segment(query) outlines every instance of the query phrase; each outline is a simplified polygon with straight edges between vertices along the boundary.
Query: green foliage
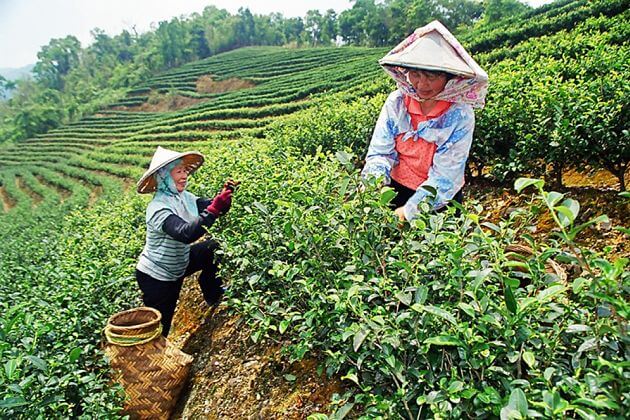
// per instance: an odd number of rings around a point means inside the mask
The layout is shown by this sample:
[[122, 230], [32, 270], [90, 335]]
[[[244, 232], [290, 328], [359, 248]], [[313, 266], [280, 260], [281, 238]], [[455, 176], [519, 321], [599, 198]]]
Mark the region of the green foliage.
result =
[[[426, 24], [433, 20], [438, 20], [453, 31], [470, 27], [481, 17], [484, 7], [480, 2], [465, 0], [415, 0], [409, 1], [395, 0], [384, 2], [377, 2], [373, 0], [361, 0], [355, 2], [351, 8], [341, 12], [338, 19], [339, 34], [345, 42], [355, 45], [380, 46], [395, 45], [417, 28]], [[510, 10], [500, 16], [507, 16], [520, 12], [520, 10]]]
[[483, 17], [484, 21], [490, 23], [496, 22], [508, 17], [522, 14], [531, 8], [527, 5], [517, 0], [485, 0], [484, 2]]
[[589, 20], [568, 33], [563, 31], [544, 39], [529, 41], [520, 45], [516, 55], [493, 64], [489, 68], [491, 80], [487, 106], [479, 115], [471, 161], [479, 171], [486, 165], [492, 167], [493, 175], [499, 179], [513, 179], [520, 174], [528, 173], [553, 179], [557, 186], [562, 186], [561, 175], [566, 166], [581, 169], [587, 166], [606, 168], [619, 179], [621, 190], [625, 189], [624, 177], [630, 156], [627, 134], [624, 123], [628, 118], [628, 86], [622, 79], [627, 72], [628, 44], [617, 45], [615, 40], [622, 38], [627, 30], [623, 23], [627, 16], [627, 12], [613, 19], [603, 18]]
[[[303, 151], [268, 153], [262, 144], [254, 150], [215, 149], [218, 172], [210, 183], [197, 184], [207, 195], [228, 175], [244, 180], [233, 207], [220, 232], [226, 255], [225, 273], [232, 285], [231, 305], [246, 314], [256, 328], [252, 340], [288, 340], [287, 354], [294, 359], [323, 353], [327, 373], [339, 375], [357, 386], [348, 398], [361, 406], [365, 416], [435, 417], [545, 415], [617, 415], [627, 410], [626, 331], [628, 308], [623, 297], [628, 288], [627, 259], [608, 260], [604, 254], [578, 247], [573, 239], [587, 226], [605, 219], [581, 222], [577, 201], [540, 189], [529, 207], [514, 211], [509, 218], [494, 224], [484, 220], [482, 208], [471, 207], [458, 219], [451, 212], [439, 214], [424, 213], [411, 227], [401, 230], [386, 204], [391, 197], [388, 188], [380, 191], [371, 186], [361, 193], [359, 176], [348, 153], [303, 155]], [[528, 234], [547, 206], [562, 236], [541, 243]], [[545, 269], [548, 260], [556, 258], [575, 266], [581, 277], [565, 280]], [[534, 250], [532, 256], [506, 252], [507, 247], [519, 241]], [[535, 184], [542, 189], [542, 181], [518, 180], [518, 191]]]
[[[243, 9], [236, 16], [209, 6], [202, 16], [160, 23], [159, 34], [109, 36], [95, 29], [95, 42], [63, 76], [63, 90], [43, 89], [34, 82], [21, 82], [9, 110], [2, 104], [3, 120], [24, 112], [21, 124], [0, 126], [1, 138], [15, 140], [47, 129], [45, 134], [3, 148], [0, 154], [0, 186], [11, 207], [0, 218], [0, 417], [116, 417], [122, 400], [118, 390], [109, 387], [106, 366], [97, 347], [107, 315], [138, 303], [132, 272], [142, 243], [144, 200], [121, 195], [121, 181], [139, 178], [156, 146], [201, 150], [212, 163], [199, 170], [191, 189], [201, 195], [213, 195], [228, 176], [242, 181], [231, 212], [217, 224], [225, 258], [224, 276], [232, 283], [229, 303], [254, 326], [253, 340], [283, 341], [288, 358], [319, 357], [324, 370], [348, 382], [349, 394], [338, 396], [332, 416], [399, 417], [628, 417], [628, 260], [577, 245], [581, 233], [608, 218], [587, 219], [577, 201], [559, 192], [547, 191], [541, 179], [518, 179], [514, 186], [519, 192], [534, 190], [531, 203], [493, 224], [473, 202], [456, 218], [453, 213], [425, 213], [412, 225], [401, 228], [387, 207], [394, 191], [363, 184], [354, 165], [363, 155], [381, 105], [394, 86], [375, 63], [386, 49], [344, 48], [291, 49], [272, 47], [244, 48], [177, 67], [149, 78], [149, 73], [257, 40], [263, 43], [324, 44], [333, 18], [312, 12], [308, 21], [254, 15]], [[627, 100], [628, 16], [622, 0], [588, 2], [577, 0], [533, 10], [519, 18], [477, 27], [461, 39], [475, 52], [491, 78], [487, 107], [478, 114], [471, 163], [500, 180], [514, 179], [524, 173], [555, 179], [564, 167], [605, 167], [622, 179], [628, 161]], [[382, 17], [382, 3], [357, 2], [352, 9], [370, 8], [366, 15], [348, 13], [344, 19], [362, 30], [359, 41], [375, 45], [399, 41], [385, 37], [411, 30], [413, 19], [429, 18], [427, 5], [443, 2], [391, 2]], [[165, 113], [107, 109], [70, 124], [59, 125], [107, 104], [131, 106], [146, 102], [152, 91], [204, 100], [189, 108]], [[197, 94], [195, 82], [203, 74], [252, 80], [252, 88], [220, 93]], [[556, 223], [551, 240], [536, 239], [530, 234], [542, 216]], [[569, 278], [547, 270], [551, 260], [563, 263]], [[507, 251], [515, 242], [530, 247], [531, 253]], [[92, 204], [102, 194], [109, 203]], [[122, 88], [134, 85], [125, 97]]]
[[42, 192], [48, 212], [30, 214], [30, 209], [0, 217], [0, 228], [3, 239], [1, 246], [0, 273], [0, 412], [2, 417], [37, 418], [62, 417], [110, 418], [117, 416], [122, 404], [122, 395], [117, 387], [110, 387], [106, 364], [99, 349], [100, 333], [106, 319], [112, 312], [138, 304], [132, 278], [134, 260], [142, 245], [142, 238], [135, 233], [142, 224], [143, 201], [137, 199], [117, 204], [115, 214], [110, 203], [102, 203], [91, 210], [73, 213], [62, 219], [67, 206], [59, 206], [57, 197]]
[[[281, 14], [255, 15], [247, 8], [242, 8], [234, 15], [213, 6], [206, 7], [201, 14], [159, 22], [155, 30], [140, 35], [126, 31], [112, 37], [99, 28], [92, 29], [93, 44], [82, 49], [78, 40], [72, 36], [52, 40], [40, 50], [33, 72], [37, 81], [35, 93], [17, 84], [17, 96], [22, 99], [10, 99], [7, 110], [0, 109], [0, 142], [24, 139], [92, 113], [124, 95], [125, 90], [144, 82], [151, 76], [193, 61], [245, 46], [256, 45], [324, 46], [336, 44], [338, 35], [347, 43], [356, 45], [383, 46], [395, 44], [414, 29], [434, 19], [439, 19], [453, 30], [471, 26], [481, 15], [483, 7], [479, 2], [468, 0], [421, 0], [410, 2], [395, 1], [380, 3], [369, 1], [356, 1], [351, 9], [344, 11], [338, 16], [332, 9], [323, 14], [316, 10], [309, 10], [304, 18], [284, 18]], [[59, 93], [60, 98], [52, 99], [41, 93], [49, 88]], [[128, 99], [118, 104], [128, 106], [142, 103], [137, 99]], [[500, 16], [517, 12], [502, 5]], [[32, 109], [25, 113], [21, 111], [35, 103], [39, 109]], [[171, 84], [162, 88], [171, 89], [177, 86]]]
[[63, 90], [64, 86], [64, 77], [75, 67], [79, 64], [79, 52], [81, 48], [81, 44], [76, 37], [70, 35], [62, 39], [52, 39], [48, 45], [43, 46], [41, 50], [38, 54], [38, 61], [33, 70], [34, 73], [44, 87], [57, 90]]
[[386, 96], [382, 94], [368, 99], [360, 99], [349, 104], [344, 103], [334, 96], [320, 101], [317, 106], [310, 109], [285, 118], [278, 119], [267, 128], [265, 136], [274, 140], [275, 147], [279, 150], [294, 149], [300, 153], [314, 155], [318, 150], [333, 151], [349, 147], [357, 154], [363, 154], [367, 149], [377, 117]]

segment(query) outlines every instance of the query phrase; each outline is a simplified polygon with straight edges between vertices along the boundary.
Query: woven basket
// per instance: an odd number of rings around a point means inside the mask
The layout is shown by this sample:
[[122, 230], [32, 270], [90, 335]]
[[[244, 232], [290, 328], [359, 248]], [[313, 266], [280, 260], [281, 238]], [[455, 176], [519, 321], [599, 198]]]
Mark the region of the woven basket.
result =
[[161, 335], [161, 313], [150, 307], [140, 307], [118, 313], [110, 317], [105, 330], [106, 341], [104, 350], [115, 373], [115, 380], [123, 386], [128, 397], [125, 406], [125, 413], [134, 418], [168, 419], [187, 377], [193, 358], [175, 347]]

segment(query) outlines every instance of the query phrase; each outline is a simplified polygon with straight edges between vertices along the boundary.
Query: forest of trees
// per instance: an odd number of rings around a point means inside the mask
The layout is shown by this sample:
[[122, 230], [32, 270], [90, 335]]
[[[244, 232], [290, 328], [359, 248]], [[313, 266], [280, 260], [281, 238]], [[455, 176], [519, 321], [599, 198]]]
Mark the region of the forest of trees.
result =
[[[304, 18], [295, 17], [287, 18], [278, 13], [263, 15], [252, 14], [250, 10], [241, 8], [235, 15], [210, 5], [201, 12], [157, 23], [152, 31], [140, 34], [132, 28], [112, 37], [96, 27], [92, 32], [93, 42], [85, 48], [74, 35], [53, 39], [39, 51], [32, 79], [11, 81], [0, 77], [0, 142], [18, 141], [78, 119], [123, 96], [126, 88], [138, 84], [154, 74], [190, 62], [244, 46], [263, 45], [285, 45], [291, 47], [342, 45], [358, 45], [378, 47], [394, 45], [415, 29], [435, 19], [439, 20], [455, 33], [461, 32], [481, 23], [489, 23], [527, 11], [530, 7], [516, 0], [355, 0], [353, 6], [337, 15], [332, 9], [323, 13], [317, 10], [309, 10]], [[11, 98], [6, 100], [7, 92], [11, 90]]]

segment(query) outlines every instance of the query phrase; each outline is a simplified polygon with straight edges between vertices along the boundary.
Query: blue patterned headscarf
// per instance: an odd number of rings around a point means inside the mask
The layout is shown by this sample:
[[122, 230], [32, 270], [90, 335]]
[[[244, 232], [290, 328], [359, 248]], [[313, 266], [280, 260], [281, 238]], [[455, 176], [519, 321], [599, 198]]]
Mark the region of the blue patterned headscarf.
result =
[[182, 158], [172, 162], [164, 167], [159, 169], [155, 174], [157, 186], [157, 190], [154, 196], [154, 202], [163, 204], [160, 206], [155, 206], [155, 210], [165, 207], [169, 208], [173, 213], [179, 216], [187, 222], [193, 221], [198, 215], [196, 200], [196, 196], [184, 190], [180, 193], [177, 189], [175, 182], [170, 173], [173, 169], [182, 163]]
[[173, 169], [182, 163], [182, 159], [178, 159], [159, 169], [156, 174], [157, 188], [157, 192], [164, 194], [168, 196], [174, 196], [180, 194], [172, 177], [170, 173]]

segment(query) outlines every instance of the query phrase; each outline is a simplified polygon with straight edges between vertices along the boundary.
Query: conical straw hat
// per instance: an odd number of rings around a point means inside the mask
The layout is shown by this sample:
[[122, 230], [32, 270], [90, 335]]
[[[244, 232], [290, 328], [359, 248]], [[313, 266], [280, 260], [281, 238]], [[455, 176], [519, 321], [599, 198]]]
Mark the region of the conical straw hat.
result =
[[380, 60], [378, 64], [385, 65], [390, 65], [423, 70], [442, 71], [461, 76], [468, 77], [474, 77], [475, 73], [471, 67], [464, 61], [446, 39], [438, 32], [438, 31], [434, 30], [415, 40], [412, 44], [398, 52], [387, 56]]
[[379, 61], [383, 68], [396, 82], [398, 88], [402, 93], [420, 101], [426, 100], [418, 97], [416, 91], [409, 81], [404, 68], [409, 68], [444, 71], [455, 75], [447, 83], [443, 90], [432, 99], [445, 101], [453, 103], [468, 104], [478, 108], [484, 108], [488, 82], [488, 75], [474, 60], [446, 27], [436, 20], [422, 27], [418, 28]]
[[156, 180], [153, 175], [161, 168], [176, 160], [181, 159], [183, 160], [183, 165], [186, 166], [190, 174], [197, 170], [204, 163], [204, 158], [202, 154], [196, 151], [182, 152], [178, 152], [158, 146], [153, 156], [148, 170], [143, 175], [137, 184], [137, 191], [140, 193], [150, 193], [156, 191], [157, 187]]

